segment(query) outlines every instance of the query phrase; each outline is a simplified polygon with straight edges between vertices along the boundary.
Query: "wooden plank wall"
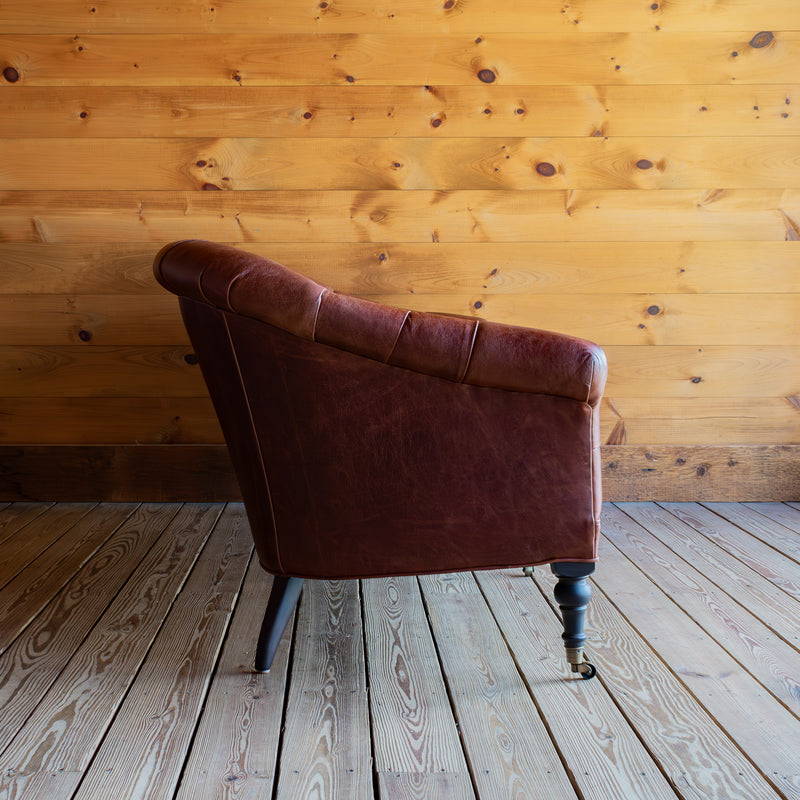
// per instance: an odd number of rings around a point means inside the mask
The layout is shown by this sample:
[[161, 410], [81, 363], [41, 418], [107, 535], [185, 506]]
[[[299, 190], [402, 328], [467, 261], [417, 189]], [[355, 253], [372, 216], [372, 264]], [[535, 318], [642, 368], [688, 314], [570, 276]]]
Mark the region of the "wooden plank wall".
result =
[[[189, 466], [197, 496], [220, 499], [198, 473], [190, 445], [212, 447], [223, 462], [222, 439], [173, 300], [156, 286], [149, 271], [153, 255], [166, 241], [196, 236], [241, 245], [284, 262], [342, 290], [409, 307], [461, 313], [564, 331], [596, 340], [607, 349], [611, 374], [603, 410], [607, 497], [664, 499], [800, 497], [800, 112], [800, 5], [794, 0], [656, 0], [405, 0], [393, 4], [364, 0], [135, 0], [12, 0], [0, 4], [0, 465], [7, 500], [59, 489], [67, 474], [82, 469], [85, 494], [110, 492], [100, 467], [150, 444], [153, 466], [115, 494], [168, 496], [164, 475]], [[713, 471], [717, 488], [696, 481]], [[765, 488], [752, 497], [754, 475]]]

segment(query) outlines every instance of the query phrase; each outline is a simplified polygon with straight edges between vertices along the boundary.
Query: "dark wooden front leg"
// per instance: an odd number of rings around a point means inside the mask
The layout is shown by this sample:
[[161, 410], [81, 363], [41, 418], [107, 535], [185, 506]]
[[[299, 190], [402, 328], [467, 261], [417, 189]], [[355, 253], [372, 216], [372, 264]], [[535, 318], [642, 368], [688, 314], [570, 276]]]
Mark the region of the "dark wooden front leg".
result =
[[586, 579], [595, 569], [594, 563], [566, 562], [551, 564], [551, 571], [559, 579], [554, 589], [554, 596], [561, 611], [564, 630], [562, 637], [566, 650], [567, 660], [573, 672], [580, 673], [584, 679], [593, 678], [596, 673], [595, 667], [584, 660], [583, 651], [586, 638], [584, 628], [587, 605], [591, 597], [591, 588]]
[[270, 669], [279, 644], [290, 619], [299, 599], [304, 582], [303, 578], [275, 576], [258, 640], [255, 659], [255, 671], [267, 673]]

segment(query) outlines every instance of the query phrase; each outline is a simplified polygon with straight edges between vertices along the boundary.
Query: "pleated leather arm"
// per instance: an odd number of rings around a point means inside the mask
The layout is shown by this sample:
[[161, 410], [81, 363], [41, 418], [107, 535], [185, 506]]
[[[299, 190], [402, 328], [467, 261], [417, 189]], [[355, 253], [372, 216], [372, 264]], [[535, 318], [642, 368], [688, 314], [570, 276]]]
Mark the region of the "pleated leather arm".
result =
[[170, 291], [229, 311], [257, 319], [299, 336], [393, 365], [457, 382], [515, 391], [563, 396], [596, 406], [602, 395], [607, 373], [605, 354], [597, 345], [570, 336], [539, 330], [484, 321], [477, 318], [410, 311], [335, 292], [273, 261], [228, 246], [197, 240], [169, 244], [156, 257], [154, 268], [157, 279]]

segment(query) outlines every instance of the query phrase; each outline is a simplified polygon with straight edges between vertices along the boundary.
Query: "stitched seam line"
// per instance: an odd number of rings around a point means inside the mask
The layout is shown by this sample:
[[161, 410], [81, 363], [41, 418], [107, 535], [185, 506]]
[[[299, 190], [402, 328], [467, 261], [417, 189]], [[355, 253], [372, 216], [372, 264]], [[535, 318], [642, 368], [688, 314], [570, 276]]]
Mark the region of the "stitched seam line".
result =
[[243, 277], [243, 273], [240, 272], [233, 277], [233, 278], [229, 283], [227, 287], [225, 300], [227, 308], [227, 310], [238, 313], [233, 307], [230, 301], [231, 292], [234, 285], [238, 282], [241, 277]]
[[477, 336], [477, 332], [480, 324], [480, 320], [476, 320], [470, 343], [469, 351], [462, 371], [457, 379], [457, 383], [463, 383], [466, 377], [471, 361]]
[[281, 557], [273, 503], [272, 501], [268, 478], [266, 472], [263, 455], [258, 439], [251, 406], [244, 382], [238, 359], [229, 328], [227, 315], [223, 313], [223, 320], [229, 344], [247, 409], [254, 442], [256, 446], [271, 514], [273, 529], [274, 544], [277, 563], [281, 573], [285, 571]]
[[316, 332], [319, 314], [320, 314], [322, 300], [323, 296], [329, 291], [327, 288], [323, 288], [319, 295], [317, 299], [317, 303], [313, 323], [311, 338], [312, 342], [316, 342]]
[[406, 324], [408, 318], [411, 312], [408, 309], [405, 313], [403, 320], [399, 328], [392, 347], [389, 353], [384, 362], [385, 363], [389, 363], [396, 348], [403, 330]]
[[592, 356], [591, 371], [587, 393], [587, 397], [586, 402], [589, 403], [589, 398], [591, 394], [593, 381], [594, 377], [595, 367], [595, 363], [596, 359]]
[[212, 307], [216, 304], [211, 303], [203, 288], [203, 278], [208, 267], [204, 267], [201, 271], [198, 277], [198, 290], [201, 296], [205, 302]]

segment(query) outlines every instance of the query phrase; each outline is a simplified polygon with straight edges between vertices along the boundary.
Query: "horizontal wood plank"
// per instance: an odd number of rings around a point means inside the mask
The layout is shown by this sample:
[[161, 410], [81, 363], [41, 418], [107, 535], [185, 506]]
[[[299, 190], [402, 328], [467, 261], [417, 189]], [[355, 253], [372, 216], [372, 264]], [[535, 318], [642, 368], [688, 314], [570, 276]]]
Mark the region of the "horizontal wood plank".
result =
[[627, 446], [604, 446], [602, 475], [605, 497], [610, 500], [703, 501], [736, 501], [781, 500], [800, 497], [800, 445], [696, 446]]
[[145, 444], [164, 444], [223, 443], [222, 435], [210, 398], [127, 397], [123, 398], [78, 397], [55, 398], [24, 397], [20, 398], [0, 398], [0, 444], [116, 444], [127, 442]]
[[[706, 9], [689, 0], [673, 0], [668, 4], [630, 4], [622, 0], [604, 0], [601, 4], [587, 0], [572, 0], [568, 5], [558, 2], [527, 3], [522, 0], [513, 0], [500, 5], [489, 0], [445, 4], [418, 0], [408, 0], [391, 10], [371, 0], [352, 0], [345, 5], [281, 3], [277, 0], [240, 0], [234, 5], [220, 3], [210, 6], [189, 0], [166, 7], [156, 0], [125, 0], [111, 4], [62, 1], [54, 8], [45, 0], [5, 2], [0, 15], [0, 28], [12, 32], [36, 33], [85, 31], [115, 33], [168, 33], [178, 29], [185, 33], [292, 33], [312, 30], [352, 32], [388, 31], [407, 33], [422, 29], [438, 31], [487, 31], [561, 32], [577, 26], [580, 31], [705, 31], [710, 24]], [[755, 6], [748, 3], [729, 3], [714, 9], [713, 28], [721, 30], [800, 27], [800, 14], [792, 0], [768, 0]]]
[[49, 87], [18, 86], [3, 96], [7, 111], [0, 119], [0, 138], [13, 139], [56, 137], [85, 138], [214, 137], [503, 137], [670, 136], [720, 137], [743, 136], [795, 136], [800, 134], [800, 116], [790, 108], [800, 89], [797, 83], [740, 85], [541, 85], [428, 86], [203, 86]]
[[721, 185], [727, 189], [800, 188], [800, 137], [762, 137], [665, 137], [499, 138], [374, 138], [356, 142], [349, 138], [232, 138], [16, 139], [0, 140], [0, 188], [15, 190], [314, 190], [372, 190], [401, 189], [448, 191], [490, 189], [701, 189]]
[[800, 32], [783, 29], [772, 35], [765, 47], [752, 30], [671, 32], [667, 31], [592, 33], [569, 28], [563, 33], [451, 33], [301, 33], [293, 35], [240, 33], [235, 35], [131, 34], [7, 34], [0, 39], [0, 52], [16, 78], [4, 90], [33, 85], [205, 86], [266, 85], [477, 85], [481, 82], [503, 85], [668, 84], [785, 84], [797, 81], [796, 54]]
[[690, 441], [702, 441], [709, 445], [787, 444], [800, 442], [800, 413], [792, 401], [786, 398], [740, 398], [736, 397], [652, 398], [646, 395], [646, 383], [637, 387], [645, 396], [633, 398], [606, 394], [601, 415], [601, 439], [607, 444], [680, 445]]
[[0, 377], [5, 397], [207, 397], [207, 391], [191, 347], [69, 347], [59, 348], [37, 347], [0, 347]]
[[790, 398], [797, 395], [800, 372], [800, 350], [790, 346], [659, 346], [657, 350], [648, 347], [604, 346], [610, 367], [606, 393], [606, 407], [612, 412], [616, 397], [650, 399], [665, 409], [670, 398], [705, 398], [762, 397], [781, 398], [793, 404]]
[[7, 242], [102, 243], [113, 241], [161, 243], [202, 235], [215, 241], [370, 242], [515, 242], [720, 241], [797, 241], [800, 236], [800, 190], [681, 190], [674, 189], [649, 192], [622, 190], [545, 191], [469, 190], [451, 192], [395, 191], [136, 192], [82, 192], [78, 204], [71, 193], [46, 191], [0, 192], [4, 213], [0, 221], [0, 240]]
[[165, 292], [154, 296], [112, 295], [0, 295], [0, 340], [7, 346], [54, 344], [59, 345], [110, 345], [119, 346], [187, 344], [188, 338], [178, 310], [177, 298]]
[[[270, 258], [337, 290], [362, 296], [411, 294], [442, 295], [467, 292], [493, 294], [593, 294], [654, 293], [729, 294], [800, 293], [800, 250], [794, 241], [618, 242], [606, 247], [593, 242], [505, 242], [433, 243], [239, 242], [226, 243]], [[0, 294], [154, 295], [162, 291], [153, 277], [152, 261], [161, 244], [94, 243], [84, 244], [0, 243], [0, 258], [5, 267], [0, 273]]]

